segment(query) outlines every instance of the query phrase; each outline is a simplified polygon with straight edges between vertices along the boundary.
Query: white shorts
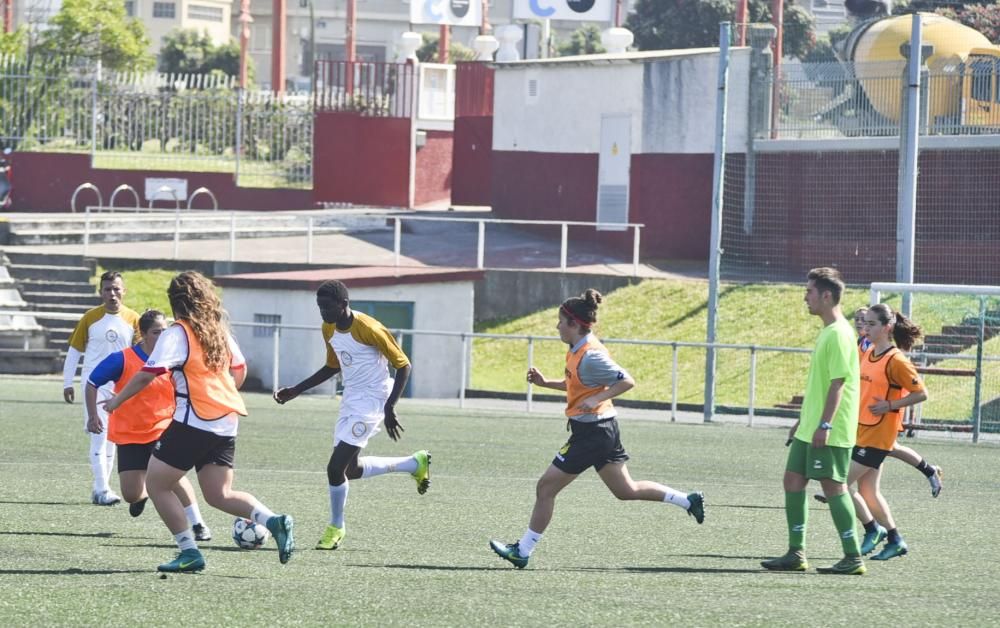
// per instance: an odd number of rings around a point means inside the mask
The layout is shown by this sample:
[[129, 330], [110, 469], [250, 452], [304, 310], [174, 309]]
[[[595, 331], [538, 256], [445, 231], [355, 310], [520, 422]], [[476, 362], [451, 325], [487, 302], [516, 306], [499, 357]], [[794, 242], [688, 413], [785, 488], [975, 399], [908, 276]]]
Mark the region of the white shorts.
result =
[[369, 439], [381, 430], [381, 424], [384, 418], [384, 400], [376, 399], [353, 399], [348, 403], [341, 402], [341, 413], [336, 424], [334, 432], [334, 447], [341, 441], [362, 448], [366, 447]]

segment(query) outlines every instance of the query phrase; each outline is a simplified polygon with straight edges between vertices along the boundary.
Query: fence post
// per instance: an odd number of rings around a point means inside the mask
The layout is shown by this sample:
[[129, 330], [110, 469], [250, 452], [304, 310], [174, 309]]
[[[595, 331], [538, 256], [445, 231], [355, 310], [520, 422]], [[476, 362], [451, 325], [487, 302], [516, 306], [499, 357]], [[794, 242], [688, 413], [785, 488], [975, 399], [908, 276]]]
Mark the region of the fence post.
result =
[[478, 223], [477, 256], [477, 269], [483, 269], [485, 260], [485, 222], [481, 219]]
[[91, 143], [91, 164], [93, 167], [96, 158], [97, 146], [98, 121], [99, 83], [102, 78], [102, 62], [99, 56], [96, 62], [93, 81], [92, 98], [92, 109], [91, 130], [92, 134]]
[[671, 393], [671, 422], [676, 422], [678, 390], [679, 379], [678, 370], [678, 347], [675, 341], [672, 345]]
[[272, 353], [273, 357], [272, 368], [272, 394], [278, 390], [280, 385], [280, 326], [276, 324], [273, 328], [273, 344]]
[[749, 392], [748, 413], [748, 427], [753, 427], [755, 400], [756, 371], [757, 361], [756, 345], [751, 345], [750, 350]]
[[179, 207], [175, 209], [175, 228], [174, 232], [173, 255], [173, 259], [179, 259], [180, 230], [181, 218]]
[[459, 394], [459, 408], [464, 408], [465, 406], [466, 387], [468, 364], [467, 356], [468, 352], [468, 336], [464, 333], [461, 334], [462, 344], [462, 351], [460, 364], [461, 380]]
[[633, 255], [633, 276], [639, 276], [640, 245], [640, 228], [637, 224], [634, 228]]
[[313, 236], [314, 220], [312, 216], [309, 216], [307, 222], [307, 233], [306, 262], [311, 264], [313, 260]]
[[235, 132], [235, 145], [234, 149], [235, 165], [235, 176], [237, 183], [239, 179], [241, 165], [241, 158], [243, 139], [243, 127], [242, 129], [244, 104], [243, 102], [245, 90], [242, 84], [237, 90], [237, 100]]
[[230, 216], [229, 253], [229, 261], [235, 261], [236, 241], [236, 215], [234, 210]]
[[401, 242], [401, 220], [397, 217], [393, 217], [394, 223], [394, 263], [395, 267], [400, 267]]
[[984, 296], [979, 296], [979, 323], [977, 335], [976, 366], [976, 373], [974, 391], [973, 426], [973, 443], [978, 443], [980, 435], [981, 423], [981, 402], [983, 371], [983, 347], [985, 339], [986, 302]]
[[[533, 385], [529, 378], [528, 382], [526, 402], [526, 409], [529, 414], [533, 411]], [[533, 337], [529, 336], [528, 339], [528, 349], [527, 354], [528, 370], [532, 367], [533, 363], [534, 341]]]
[[88, 205], [85, 209], [85, 221], [83, 239], [83, 256], [88, 258], [89, 254], [90, 226], [91, 207]]
[[568, 242], [568, 224], [564, 222], [561, 225], [560, 261], [560, 270], [565, 273], [567, 266]]

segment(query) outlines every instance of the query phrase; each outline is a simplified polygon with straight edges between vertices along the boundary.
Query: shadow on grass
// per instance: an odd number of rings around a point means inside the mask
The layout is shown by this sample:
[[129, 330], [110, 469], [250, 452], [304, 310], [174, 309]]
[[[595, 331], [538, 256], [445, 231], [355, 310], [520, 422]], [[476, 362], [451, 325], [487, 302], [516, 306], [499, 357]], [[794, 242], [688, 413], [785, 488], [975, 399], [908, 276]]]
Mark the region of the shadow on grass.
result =
[[372, 564], [348, 563], [347, 566], [354, 567], [378, 569], [401, 569], [427, 571], [491, 571], [496, 569], [495, 567], [463, 566], [422, 565], [418, 564], [405, 565], [401, 564]]
[[57, 532], [23, 531], [0, 531], [0, 535], [33, 536], [77, 537], [100, 538], [113, 538], [117, 533], [109, 532], [84, 533], [67, 531]]
[[76, 568], [69, 568], [67, 569], [56, 569], [48, 570], [40, 569], [36, 570], [26, 569], [0, 569], [0, 575], [105, 575], [130, 574], [140, 574], [149, 573], [149, 570], [122, 570], [106, 569], [88, 570]]
[[84, 504], [88, 504], [91, 502], [79, 501], [66, 502], [46, 501], [13, 500], [0, 500], [0, 504], [36, 505], [67, 506], [79, 506]]

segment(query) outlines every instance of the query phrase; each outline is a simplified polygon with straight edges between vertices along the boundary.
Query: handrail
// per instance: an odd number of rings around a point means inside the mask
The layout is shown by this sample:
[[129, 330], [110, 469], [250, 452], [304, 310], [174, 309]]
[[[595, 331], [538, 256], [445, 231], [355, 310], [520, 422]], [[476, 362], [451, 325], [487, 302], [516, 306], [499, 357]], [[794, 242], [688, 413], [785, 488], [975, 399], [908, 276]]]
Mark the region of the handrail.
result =
[[71, 198], [71, 209], [72, 213], [76, 213], [76, 199], [79, 193], [80, 192], [85, 189], [93, 189], [97, 194], [99, 202], [99, 206], [103, 206], [103, 197], [98, 187], [90, 182], [85, 182], [87, 183], [80, 184], [75, 190]]
[[126, 190], [131, 192], [135, 200], [135, 208], [137, 212], [141, 207], [140, 198], [136, 190], [131, 186], [127, 184], [121, 184], [114, 190], [109, 200], [109, 208], [114, 209], [114, 200], [118, 193]]
[[176, 210], [180, 210], [180, 201], [177, 196], [176, 192], [172, 187], [164, 185], [158, 188], [149, 199], [148, 209], [152, 209], [154, 202], [159, 198], [162, 193], [169, 193], [175, 202]]
[[187, 210], [191, 209], [193, 199], [200, 194], [208, 194], [212, 200], [213, 206], [213, 210], [217, 211], [219, 207], [218, 202], [216, 197], [209, 188], [202, 186], [193, 191], [187, 200]]

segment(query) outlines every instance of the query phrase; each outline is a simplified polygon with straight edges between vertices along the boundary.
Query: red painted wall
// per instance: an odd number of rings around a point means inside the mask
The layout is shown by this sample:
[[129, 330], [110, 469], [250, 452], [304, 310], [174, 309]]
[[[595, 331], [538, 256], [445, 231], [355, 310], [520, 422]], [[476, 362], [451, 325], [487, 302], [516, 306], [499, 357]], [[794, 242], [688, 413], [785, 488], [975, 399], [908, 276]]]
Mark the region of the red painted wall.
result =
[[439, 202], [450, 203], [452, 180], [453, 145], [453, 133], [448, 131], [435, 131], [427, 130], [426, 135], [426, 143], [416, 148], [415, 198], [414, 205], [419, 206]]
[[454, 123], [454, 146], [452, 170], [453, 174], [451, 196], [454, 205], [491, 205], [491, 197], [493, 116], [476, 116], [474, 117], [456, 117]]
[[[649, 259], [707, 259], [711, 201], [712, 155], [662, 155], [633, 155], [631, 164], [629, 222], [646, 224], [641, 233], [641, 257]], [[549, 220], [596, 221], [598, 155], [593, 154], [538, 153], [507, 151], [493, 151], [493, 208], [498, 217]], [[633, 232], [599, 232], [591, 228], [571, 228], [571, 237], [597, 242], [631, 256], [633, 241]]]
[[317, 112], [314, 124], [314, 195], [317, 202], [345, 202], [366, 205], [409, 207], [409, 192], [410, 118], [368, 117], [353, 113], [331, 112]]
[[[105, 205], [109, 202], [113, 190], [121, 184], [131, 185], [138, 193], [143, 207], [149, 204], [143, 197], [146, 177], [187, 179], [189, 195], [199, 187], [208, 187], [217, 198], [220, 209], [254, 210], [258, 211], [314, 208], [313, 190], [299, 190], [237, 187], [233, 174], [195, 172], [92, 169], [89, 154], [28, 153], [16, 153], [12, 158], [14, 187], [12, 211], [66, 212], [70, 210], [70, 201], [74, 191], [80, 184], [89, 182], [100, 188]], [[94, 192], [84, 190], [78, 195], [77, 210], [82, 211], [88, 205], [97, 205], [98, 199]], [[134, 206], [134, 200], [130, 192], [119, 193], [115, 203], [119, 206]], [[194, 208], [207, 209], [213, 207], [208, 195], [198, 195], [193, 204]], [[157, 200], [156, 207], [174, 207], [173, 201]], [[186, 205], [186, 199], [182, 199], [182, 207]]]

